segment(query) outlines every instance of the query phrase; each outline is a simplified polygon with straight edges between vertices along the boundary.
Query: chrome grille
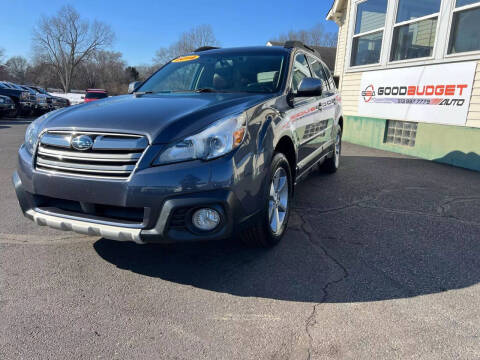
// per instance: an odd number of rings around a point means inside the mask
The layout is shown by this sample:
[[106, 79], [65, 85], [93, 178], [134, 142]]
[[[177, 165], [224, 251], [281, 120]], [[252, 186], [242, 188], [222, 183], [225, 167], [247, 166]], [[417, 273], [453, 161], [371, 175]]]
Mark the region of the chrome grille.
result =
[[[43, 134], [40, 139], [36, 156], [36, 169], [41, 171], [58, 172], [74, 176], [111, 178], [120, 179], [127, 179], [134, 170], [138, 162], [148, 145], [148, 141], [146, 137], [139, 135], [107, 133], [59, 131], [50, 131]], [[91, 149], [83, 151], [74, 149], [71, 145], [71, 139], [80, 135], [87, 135], [94, 141]]]

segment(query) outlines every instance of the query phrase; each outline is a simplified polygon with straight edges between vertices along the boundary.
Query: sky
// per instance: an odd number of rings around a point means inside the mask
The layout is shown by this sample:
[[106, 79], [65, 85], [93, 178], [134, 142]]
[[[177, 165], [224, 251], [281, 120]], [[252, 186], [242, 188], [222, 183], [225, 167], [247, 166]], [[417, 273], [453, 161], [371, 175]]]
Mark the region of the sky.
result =
[[334, 0], [305, 1], [301, 0], [208, 0], [184, 1], [138, 0], [89, 0], [73, 1], [49, 0], [45, 1], [31, 0], [0, 0], [2, 7], [0, 14], [0, 48], [4, 48], [6, 58], [19, 55], [29, 58], [32, 53], [31, 47], [32, 30], [42, 15], [49, 16], [55, 14], [63, 5], [72, 4], [84, 19], [101, 21], [110, 25], [116, 36], [112, 49], [123, 53], [123, 58], [130, 65], [150, 64], [157, 49], [168, 46], [179, 38], [180, 34], [197, 25], [210, 24], [222, 47], [265, 45], [267, 41], [279, 34], [293, 30], [308, 29], [319, 23], [323, 23], [327, 31], [337, 31], [337, 24], [324, 20]]

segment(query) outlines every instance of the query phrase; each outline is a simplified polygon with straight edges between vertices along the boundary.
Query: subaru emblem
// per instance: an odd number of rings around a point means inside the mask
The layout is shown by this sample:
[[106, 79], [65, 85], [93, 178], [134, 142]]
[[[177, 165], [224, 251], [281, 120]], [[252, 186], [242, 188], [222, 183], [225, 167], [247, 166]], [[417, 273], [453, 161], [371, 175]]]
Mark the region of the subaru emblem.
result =
[[84, 151], [91, 149], [93, 145], [93, 141], [92, 138], [86, 135], [78, 135], [80, 136], [73, 137], [71, 140], [71, 145], [75, 150]]

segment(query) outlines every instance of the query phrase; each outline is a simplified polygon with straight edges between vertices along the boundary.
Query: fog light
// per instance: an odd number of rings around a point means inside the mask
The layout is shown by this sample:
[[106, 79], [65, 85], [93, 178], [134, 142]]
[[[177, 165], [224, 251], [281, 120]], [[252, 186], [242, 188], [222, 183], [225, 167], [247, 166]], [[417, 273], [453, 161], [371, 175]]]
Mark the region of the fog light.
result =
[[207, 208], [203, 208], [195, 211], [192, 217], [192, 222], [194, 226], [200, 230], [205, 231], [210, 231], [214, 229], [219, 225], [220, 221], [220, 215], [216, 210]]

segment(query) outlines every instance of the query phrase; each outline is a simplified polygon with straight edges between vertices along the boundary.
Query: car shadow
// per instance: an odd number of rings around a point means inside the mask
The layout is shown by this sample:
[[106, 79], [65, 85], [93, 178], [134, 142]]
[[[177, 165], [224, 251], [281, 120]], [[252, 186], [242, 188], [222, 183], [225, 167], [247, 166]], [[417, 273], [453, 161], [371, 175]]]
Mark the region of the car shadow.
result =
[[313, 174], [298, 186], [294, 211], [289, 229], [280, 245], [270, 250], [246, 248], [232, 240], [221, 242], [178, 244], [168, 246], [152, 245], [139, 245], [102, 239], [94, 243], [94, 249], [104, 259], [120, 268], [140, 274], [202, 289], [245, 297], [254, 297], [303, 302], [360, 302], [412, 297], [468, 287], [477, 284], [480, 278], [480, 221], [477, 216], [480, 211], [480, 174], [466, 170], [406, 157], [384, 157], [374, 152], [366, 156], [344, 156], [341, 170], [334, 175]]

